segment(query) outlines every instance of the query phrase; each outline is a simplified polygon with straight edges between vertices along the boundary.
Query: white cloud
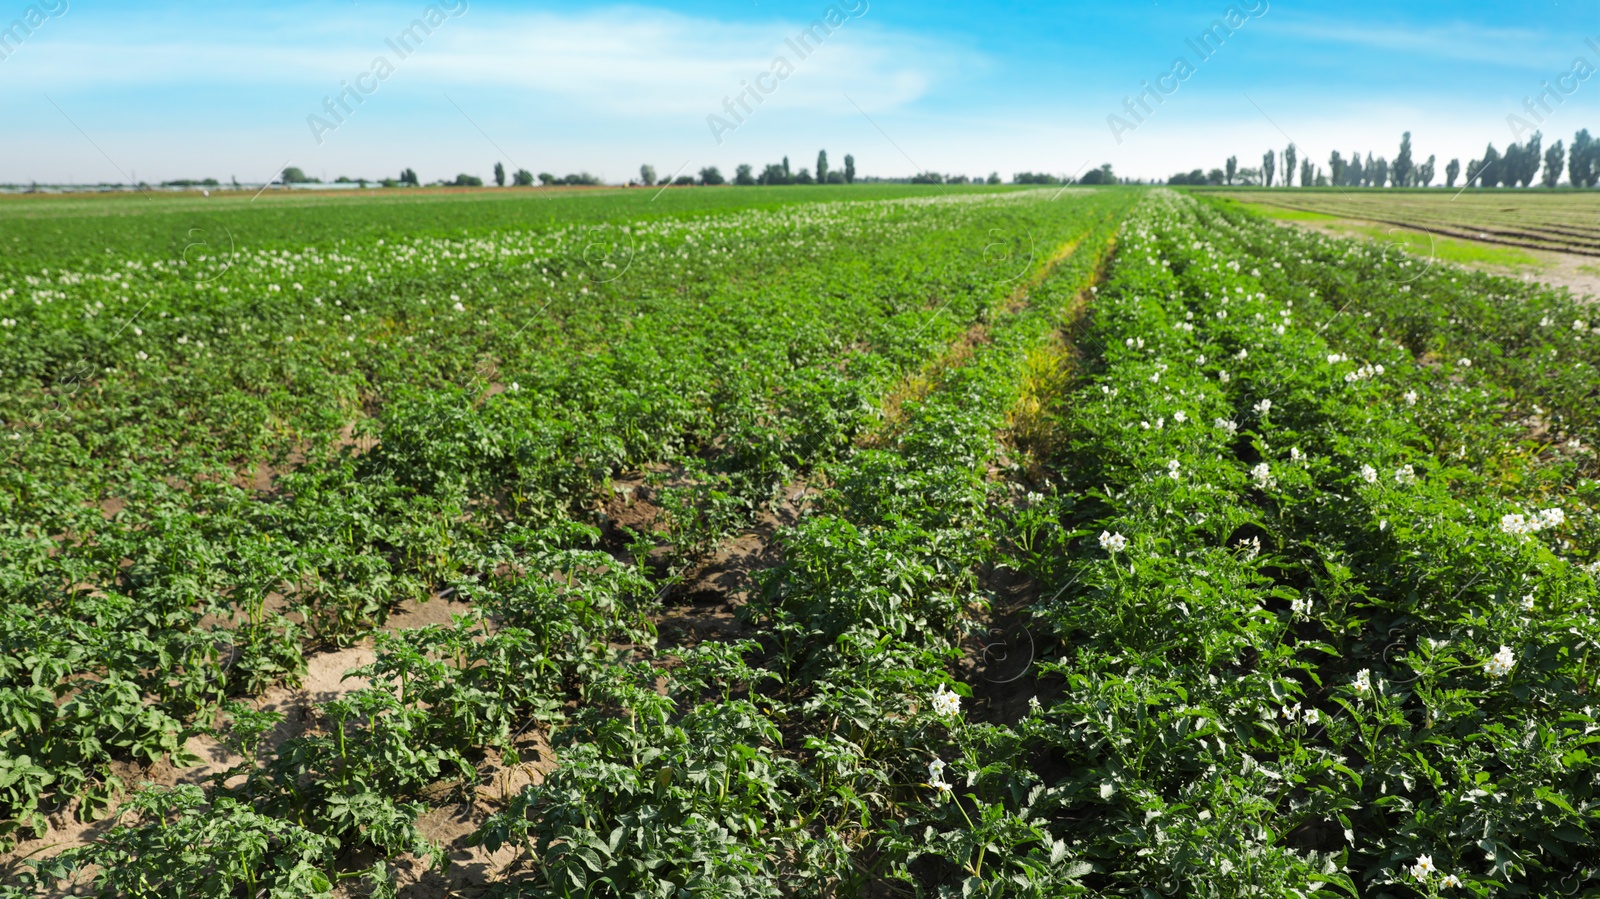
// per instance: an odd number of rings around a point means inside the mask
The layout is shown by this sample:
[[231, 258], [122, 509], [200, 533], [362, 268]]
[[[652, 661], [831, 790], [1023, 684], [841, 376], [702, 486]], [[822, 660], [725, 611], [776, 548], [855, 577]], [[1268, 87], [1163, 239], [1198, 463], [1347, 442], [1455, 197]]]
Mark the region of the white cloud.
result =
[[[418, 6], [363, 12], [359, 21], [318, 22], [314, 29], [279, 20], [258, 30], [209, 26], [174, 41], [169, 22], [143, 35], [137, 19], [99, 27], [105, 30], [33, 48], [20, 81], [65, 91], [107, 86], [281, 85], [286, 93], [304, 89], [311, 109], [345, 80], [369, 70], [379, 54], [396, 64], [396, 80], [459, 88], [531, 92], [550, 102], [634, 117], [700, 116], [720, 109], [723, 99], [785, 57], [796, 70], [768, 100], [775, 108], [837, 110], [847, 89], [861, 102], [880, 109], [899, 108], [926, 96], [943, 76], [962, 67], [951, 57], [973, 55], [930, 39], [877, 26], [861, 1], [862, 15], [848, 16], [803, 59], [786, 42], [811, 24], [799, 19], [739, 24], [640, 7], [612, 7], [590, 12], [504, 13], [472, 10], [446, 20], [403, 61], [384, 41], [408, 27]], [[504, 98], [526, 103], [527, 96]]]
[[442, 81], [477, 84], [502, 83], [625, 115], [701, 115], [720, 109], [723, 97], [741, 92], [744, 84], [771, 70], [780, 56], [795, 67], [795, 74], [783, 81], [768, 102], [780, 107], [837, 110], [842, 90], [855, 88], [892, 107], [911, 103], [926, 94], [935, 78], [927, 56], [913, 51], [923, 40], [876, 29], [865, 19], [849, 18], [804, 58], [783, 41], [804, 31], [801, 22], [735, 25], [674, 15], [633, 10], [610, 10], [578, 17], [535, 16], [511, 30], [465, 22], [437, 51], [417, 55], [417, 67]]
[[1537, 64], [1539, 60], [1583, 50], [1579, 35], [1573, 35], [1570, 44], [1553, 44], [1549, 33], [1521, 28], [1495, 28], [1457, 21], [1433, 26], [1385, 27], [1381, 25], [1346, 25], [1313, 16], [1294, 18], [1280, 16], [1263, 22], [1261, 30], [1280, 36], [1300, 38], [1316, 44], [1345, 44], [1436, 59], [1474, 62], [1521, 69]]

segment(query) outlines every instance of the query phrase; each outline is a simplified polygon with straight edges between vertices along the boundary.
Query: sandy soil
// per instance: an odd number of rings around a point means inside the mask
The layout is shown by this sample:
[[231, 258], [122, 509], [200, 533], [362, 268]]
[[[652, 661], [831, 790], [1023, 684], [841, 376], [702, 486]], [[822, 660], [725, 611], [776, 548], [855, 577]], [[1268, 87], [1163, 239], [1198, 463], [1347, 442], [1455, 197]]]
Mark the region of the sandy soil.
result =
[[[443, 847], [450, 862], [444, 873], [429, 867], [424, 859], [398, 858], [395, 864], [399, 895], [413, 899], [480, 894], [492, 877], [501, 876], [518, 865], [518, 850], [506, 846], [492, 855], [468, 840], [488, 816], [528, 785], [541, 783], [557, 761], [543, 734], [533, 729], [518, 740], [519, 764], [506, 766], [495, 751], [480, 765], [487, 782], [465, 797], [442, 786], [438, 795], [425, 797], [431, 807], [418, 822], [422, 832]], [[664, 648], [744, 636], [735, 613], [753, 587], [751, 572], [778, 563], [778, 554], [772, 540], [777, 528], [797, 522], [814, 493], [802, 483], [791, 485], [772, 509], [761, 512], [750, 528], [728, 540], [690, 572], [657, 622]], [[370, 685], [365, 678], [345, 677], [347, 671], [374, 662], [374, 641], [369, 637], [350, 647], [311, 654], [302, 683], [298, 687], [277, 686], [250, 701], [257, 709], [282, 712], [285, 718], [264, 740], [266, 751], [318, 727], [317, 706]], [[181, 770], [163, 762], [149, 767], [129, 766], [116, 772], [132, 788], [139, 785], [209, 784], [214, 776], [244, 761], [213, 737], [200, 735], [189, 738], [187, 748], [202, 761]], [[76, 801], [48, 814], [48, 831], [40, 838], [22, 842], [9, 853], [0, 854], [0, 880], [30, 856], [55, 853], [102, 837], [115, 823], [110, 817], [86, 824], [76, 820]], [[653, 502], [655, 490], [642, 474], [617, 480], [615, 499], [607, 508], [610, 528], [626, 526], [647, 534], [660, 524], [661, 508]], [[404, 601], [389, 617], [382, 630], [391, 632], [450, 622], [452, 615], [470, 612], [469, 604], [437, 598], [427, 602]], [[267, 490], [278, 472], [259, 469], [246, 478], [247, 486]], [[86, 886], [63, 885], [58, 895], [87, 895]], [[687, 483], [682, 473], [671, 473], [665, 486]]]
[[[345, 671], [374, 662], [373, 640], [369, 638], [349, 648], [313, 654], [307, 658], [307, 672], [300, 687], [274, 686], [252, 702], [260, 710], [283, 712], [285, 718], [264, 740], [269, 749], [304, 733], [316, 724], [315, 706], [370, 685], [364, 678], [344, 678]], [[207, 784], [212, 776], [244, 761], [210, 736], [198, 735], [188, 739], [186, 747], [203, 761], [189, 768], [176, 768], [164, 761], [150, 766], [125, 766], [116, 772], [130, 789], [139, 785]], [[48, 829], [41, 838], [22, 841], [11, 852], [0, 854], [0, 882], [18, 861], [37, 854], [50, 854], [91, 841], [107, 832], [114, 823], [109, 817], [87, 824], [76, 820], [77, 801], [47, 813]], [[391, 614], [383, 630], [392, 631], [450, 622], [450, 615], [468, 612], [469, 605], [441, 598], [424, 603], [408, 600]], [[539, 758], [549, 759], [548, 749]]]

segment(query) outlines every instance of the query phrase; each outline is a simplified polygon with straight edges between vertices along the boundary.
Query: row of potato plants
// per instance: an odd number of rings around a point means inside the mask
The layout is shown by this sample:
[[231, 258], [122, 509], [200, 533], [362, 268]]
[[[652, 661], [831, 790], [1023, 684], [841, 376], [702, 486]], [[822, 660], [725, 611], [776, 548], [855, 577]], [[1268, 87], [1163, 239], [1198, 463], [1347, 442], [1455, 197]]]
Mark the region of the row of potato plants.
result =
[[[1405, 289], [1409, 263], [1347, 242], [1296, 236], [1161, 191], [1132, 216], [1082, 342], [1099, 356], [1061, 413], [1072, 438], [1058, 465], [1062, 494], [1017, 523], [1032, 540], [1025, 564], [1056, 597], [1037, 608], [1057, 636], [1056, 658], [1041, 667], [1041, 709], [1020, 725], [1038, 767], [1056, 773], [1041, 802], [1071, 848], [1095, 867], [1084, 884], [1115, 895], [1153, 889], [1171, 895], [1548, 895], [1593, 889], [1600, 865], [1593, 849], [1600, 768], [1589, 747], [1597, 740], [1594, 530], [1582, 457], [1508, 451], [1507, 403], [1539, 401], [1561, 410], [1569, 373], [1547, 370], [1543, 388], [1527, 358], [1540, 350], [1509, 337], [1495, 365], [1436, 364], [1437, 347], [1396, 342], [1393, 322], [1459, 295]], [[1437, 279], [1506, 294], [1518, 292], [1509, 282], [1440, 269]], [[1428, 341], [1468, 340], [1464, 332], [1439, 332]]]
[[[98, 845], [44, 862], [40, 881], [89, 870], [114, 892], [180, 888], [223, 893], [248, 879], [253, 889], [318, 889], [359, 874], [380, 890], [391, 881], [385, 861], [400, 854], [438, 857], [415, 828], [421, 792], [442, 779], [472, 785], [487, 748], [509, 751], [516, 732], [559, 716], [562, 703], [582, 698], [615, 643], [650, 644], [649, 614], [672, 579], [638, 566], [649, 541], [600, 551], [593, 510], [611, 475], [650, 464], [677, 463], [717, 489], [690, 488], [665, 538], [682, 548], [709, 543], [802, 469], [840, 453], [869, 421], [882, 387], [1008, 295], [1035, 238], [1057, 242], [1109, 221], [1126, 199], [1109, 194], [1049, 204], [1034, 196], [990, 202], [863, 204], [723, 223], [690, 222], [683, 243], [726, 226], [747, 243], [694, 250], [715, 276], [690, 292], [675, 267], [612, 293], [609, 317], [577, 304], [538, 350], [469, 327], [433, 328], [416, 372], [387, 372], [383, 341], [365, 340], [371, 452], [308, 453], [265, 497], [225, 481], [245, 443], [198, 446], [167, 434], [169, 454], [104, 461], [104, 443], [84, 446], [95, 427], [114, 431], [118, 390], [98, 389], [57, 416], [77, 431], [54, 441], [31, 435], [7, 500], [19, 513], [11, 543], [28, 548], [7, 571], [6, 643], [49, 647], [7, 674], [8, 757], [22, 773], [6, 782], [13, 827], [42, 825], [41, 810], [79, 798], [108, 803], [120, 788], [108, 768], [128, 751], [104, 736], [128, 731], [128, 713], [104, 706], [64, 720], [53, 702], [140, 677], [121, 701], [153, 722], [138, 751], [183, 762], [182, 738], [202, 729], [219, 705], [298, 672], [306, 631], [325, 640], [353, 639], [399, 599], [451, 584], [493, 618], [381, 638], [373, 685], [319, 710], [324, 727], [257, 758], [269, 721], [235, 704], [224, 732], [251, 761], [205, 791], [156, 792], [129, 807], [135, 821]], [[266, 344], [193, 359], [211, 384], [248, 383]], [[333, 444], [329, 423], [290, 411], [285, 432]], [[482, 250], [514, 282], [532, 264], [490, 240]], [[476, 357], [483, 361], [464, 387], [426, 371]], [[481, 271], [463, 245], [446, 244], [431, 261]], [[109, 521], [87, 503], [111, 495], [127, 502]], [[248, 821], [279, 821], [269, 852]], [[138, 375], [145, 389], [160, 392], [171, 377]], [[342, 342], [313, 329], [296, 345]], [[420, 323], [445, 325], [453, 313], [443, 309]], [[314, 389], [295, 399], [310, 408], [323, 396]], [[703, 516], [712, 499], [735, 508]]]

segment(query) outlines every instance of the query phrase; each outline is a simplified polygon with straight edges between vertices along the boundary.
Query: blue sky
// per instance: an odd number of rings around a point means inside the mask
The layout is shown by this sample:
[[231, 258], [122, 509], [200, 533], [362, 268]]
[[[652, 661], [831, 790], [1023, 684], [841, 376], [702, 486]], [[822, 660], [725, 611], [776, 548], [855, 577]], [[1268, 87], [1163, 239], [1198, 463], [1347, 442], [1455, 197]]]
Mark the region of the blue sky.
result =
[[[836, 0], [838, 26], [803, 60], [784, 41], [829, 12], [830, 0], [739, 0], [621, 4], [554, 4], [459, 0], [440, 3], [443, 22], [403, 59], [387, 44], [429, 5], [352, 0], [262, 5], [32, 0], [44, 21], [20, 41], [0, 45], [0, 181], [109, 181], [212, 177], [257, 183], [288, 161], [317, 176], [383, 177], [412, 166], [425, 181], [467, 172], [487, 177], [494, 162], [561, 174], [582, 169], [620, 182], [648, 161], [660, 172], [790, 159], [808, 167], [823, 147], [836, 167], [851, 152], [863, 174], [895, 176], [923, 169], [977, 175], [1031, 170], [1064, 173], [1110, 161], [1119, 174], [1159, 178], [1181, 169], [1218, 166], [1231, 153], [1247, 166], [1292, 141], [1325, 167], [1330, 149], [1394, 156], [1401, 130], [1412, 130], [1418, 156], [1467, 159], [1513, 139], [1507, 116], [1583, 57], [1600, 69], [1600, 1], [1323, 3], [1126, 0], [1093, 4], [962, 4], [931, 0]], [[1600, 77], [1583, 81], [1542, 123], [1547, 143], [1585, 126], [1600, 131]], [[1178, 56], [1194, 67], [1154, 111], [1116, 141], [1106, 116], [1125, 113], [1123, 100], [1172, 70]], [[752, 111], [736, 122], [723, 101], [772, 69], [781, 55], [793, 66]], [[337, 123], [323, 105], [383, 56], [394, 70], [361, 81], [376, 88]], [[1242, 24], [1202, 61], [1189, 43], [1232, 7]], [[0, 0], [0, 26], [28, 15], [29, 1]], [[730, 126], [715, 134], [708, 115]]]

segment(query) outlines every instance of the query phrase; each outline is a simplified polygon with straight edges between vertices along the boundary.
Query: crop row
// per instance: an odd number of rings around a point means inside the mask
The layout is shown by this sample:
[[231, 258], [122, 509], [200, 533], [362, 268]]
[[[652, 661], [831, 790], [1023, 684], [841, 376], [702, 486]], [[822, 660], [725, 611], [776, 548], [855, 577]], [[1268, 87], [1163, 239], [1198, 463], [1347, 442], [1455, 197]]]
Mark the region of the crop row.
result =
[[[1459, 310], [1404, 283], [1409, 264], [1347, 242], [1304, 237], [1158, 192], [1130, 219], [1084, 342], [1101, 348], [1099, 366], [1064, 412], [1073, 437], [1060, 462], [1059, 530], [1035, 544], [1027, 566], [1059, 597], [1038, 608], [1060, 642], [1042, 684], [1058, 694], [1020, 728], [1048, 767], [1065, 773], [1048, 788], [1046, 811], [1095, 870], [1085, 884], [1114, 893], [1152, 885], [1195, 895], [1482, 894], [1509, 889], [1539, 895], [1577, 890], [1594, 878], [1593, 824], [1600, 770], [1588, 753], [1597, 727], [1588, 695], [1596, 686], [1592, 518], [1593, 482], [1574, 473], [1571, 459], [1505, 451], [1504, 398], [1535, 393], [1557, 408], [1566, 387], [1553, 371], [1540, 386], [1513, 335], [1491, 364], [1444, 364], [1395, 340], [1395, 323], [1423, 309], [1443, 320]], [[1468, 282], [1458, 293], [1514, 291], [1508, 283], [1440, 269], [1429, 285]], [[1465, 460], [1497, 458], [1492, 469]]]

